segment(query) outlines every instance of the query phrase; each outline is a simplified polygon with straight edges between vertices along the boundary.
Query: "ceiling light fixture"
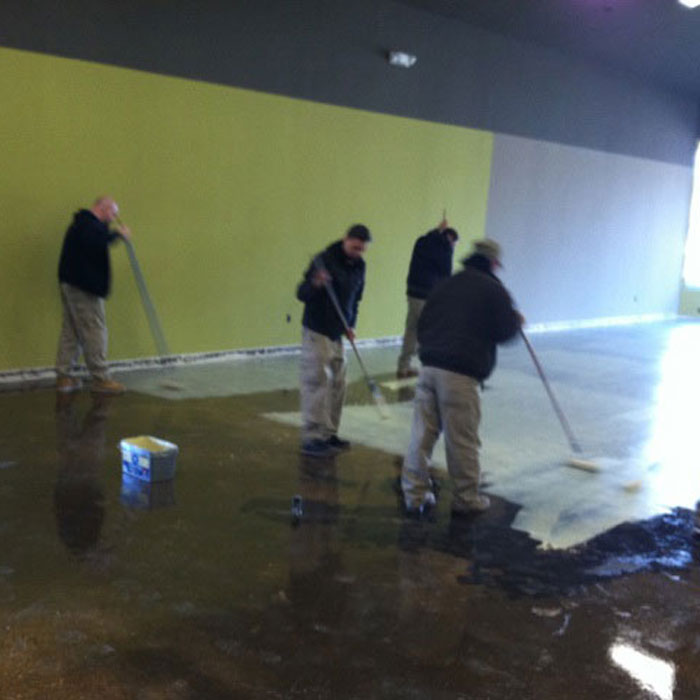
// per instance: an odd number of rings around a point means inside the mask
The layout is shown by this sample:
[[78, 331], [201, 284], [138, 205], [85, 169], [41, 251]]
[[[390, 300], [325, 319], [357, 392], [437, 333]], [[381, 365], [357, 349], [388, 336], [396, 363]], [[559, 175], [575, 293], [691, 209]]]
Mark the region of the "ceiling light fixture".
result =
[[400, 51], [390, 51], [388, 54], [388, 62], [393, 66], [408, 68], [412, 67], [417, 62], [417, 56]]
[[681, 4], [689, 8], [696, 8], [700, 6], [700, 0], [679, 0], [680, 4]]

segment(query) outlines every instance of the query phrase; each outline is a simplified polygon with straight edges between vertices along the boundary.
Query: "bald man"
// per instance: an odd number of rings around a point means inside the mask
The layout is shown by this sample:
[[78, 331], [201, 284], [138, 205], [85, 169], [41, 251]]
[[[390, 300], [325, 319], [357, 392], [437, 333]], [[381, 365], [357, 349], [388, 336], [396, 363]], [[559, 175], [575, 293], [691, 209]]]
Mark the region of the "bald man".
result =
[[116, 221], [120, 210], [112, 197], [102, 196], [96, 199], [91, 208], [78, 211], [65, 235], [59, 263], [59, 279], [63, 313], [63, 320], [56, 361], [57, 392], [70, 392], [78, 390], [81, 385], [79, 380], [71, 374], [82, 350], [91, 378], [91, 387], [92, 392], [117, 394], [125, 391], [125, 386], [111, 379], [107, 367], [107, 330], [105, 317], [104, 302], [110, 291], [110, 270], [109, 247], [121, 237], [130, 239], [130, 229]]

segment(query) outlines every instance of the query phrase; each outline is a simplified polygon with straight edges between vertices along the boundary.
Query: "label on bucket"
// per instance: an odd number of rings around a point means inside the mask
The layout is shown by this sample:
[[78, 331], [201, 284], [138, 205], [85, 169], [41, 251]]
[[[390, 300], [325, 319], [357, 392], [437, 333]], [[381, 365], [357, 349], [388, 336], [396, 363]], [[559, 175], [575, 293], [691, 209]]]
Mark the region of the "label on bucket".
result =
[[127, 448], [123, 448], [122, 453], [123, 458], [122, 463], [123, 471], [128, 474], [140, 478], [144, 479], [149, 479], [150, 468], [151, 464], [149, 455], [141, 453], [135, 450], [131, 450]]
[[175, 460], [179, 451], [177, 445], [161, 439], [150, 436], [140, 436], [122, 439], [120, 443], [122, 455], [122, 473], [147, 481], [162, 481], [173, 477], [175, 469]]

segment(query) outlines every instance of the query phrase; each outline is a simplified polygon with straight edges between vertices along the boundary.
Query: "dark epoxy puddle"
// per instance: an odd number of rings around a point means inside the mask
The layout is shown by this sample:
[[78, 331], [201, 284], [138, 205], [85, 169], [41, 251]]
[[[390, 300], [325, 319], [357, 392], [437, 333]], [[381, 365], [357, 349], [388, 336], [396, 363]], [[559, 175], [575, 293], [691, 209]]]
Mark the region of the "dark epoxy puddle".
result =
[[334, 527], [340, 541], [351, 548], [397, 546], [404, 552], [429, 549], [465, 559], [465, 573], [457, 579], [465, 585], [476, 584], [500, 588], [512, 595], [548, 596], [572, 593], [589, 584], [642, 571], [671, 571], [684, 568], [693, 563], [699, 540], [694, 536], [695, 512], [682, 508], [642, 521], [624, 523], [578, 546], [565, 550], [539, 549], [540, 542], [527, 533], [511, 527], [520, 506], [492, 497], [492, 508], [485, 514], [473, 518], [449, 517], [432, 522], [409, 520], [402, 517], [399, 508], [373, 505], [344, 506], [340, 504], [335, 491], [332, 502], [290, 496], [289, 502], [272, 499], [253, 499], [242, 507], [241, 511], [296, 528]]
[[502, 502], [495, 504], [494, 512], [477, 518], [452, 518], [446, 530], [435, 524], [407, 521], [402, 527], [399, 542], [403, 549], [426, 547], [468, 559], [468, 571], [458, 579], [465, 584], [479, 584], [499, 587], [514, 595], [546, 596], [570, 593], [587, 584], [642, 571], [664, 571], [681, 569], [692, 563], [698, 546], [694, 536], [695, 512], [682, 508], [642, 521], [624, 523], [578, 546], [565, 550], [538, 550], [539, 542], [524, 532], [510, 528], [519, 507]]

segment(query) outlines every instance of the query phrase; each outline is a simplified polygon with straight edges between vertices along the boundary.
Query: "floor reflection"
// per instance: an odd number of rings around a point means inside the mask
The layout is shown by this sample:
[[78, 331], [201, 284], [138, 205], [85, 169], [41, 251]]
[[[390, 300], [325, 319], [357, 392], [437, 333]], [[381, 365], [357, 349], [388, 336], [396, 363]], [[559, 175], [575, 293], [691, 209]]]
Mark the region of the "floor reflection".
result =
[[700, 394], [700, 326], [693, 324], [675, 327], [670, 330], [666, 347], [660, 361], [660, 369], [650, 438], [645, 448], [646, 459], [649, 465], [649, 472], [645, 479], [647, 497], [660, 505], [668, 507], [676, 506], [693, 507], [700, 494], [700, 474], [698, 470], [697, 445], [697, 404]]
[[317, 631], [328, 631], [340, 628], [347, 602], [346, 585], [343, 581], [342, 549], [339, 516], [340, 510], [336, 459], [322, 460], [299, 457], [299, 476], [296, 514], [289, 513], [294, 522], [290, 532], [289, 554], [290, 558], [288, 596], [299, 624], [305, 627], [310, 626]]
[[[567, 448], [537, 377], [522, 347], [505, 347], [499, 368], [483, 397], [485, 489], [492, 497], [492, 509], [472, 521], [450, 519], [450, 481], [440, 472], [444, 485], [435, 521], [404, 521], [395, 485], [410, 419], [410, 396], [386, 389], [396, 421], [379, 421], [362, 378], [350, 384], [342, 428], [353, 449], [329, 461], [298, 458], [297, 393], [277, 387], [248, 395], [173, 401], [133, 392], [112, 400], [39, 391], [0, 395], [0, 668], [3, 698], [69, 700], [277, 698], [436, 700], [503, 698], [586, 698], [700, 698], [698, 602], [700, 549], [694, 511], [659, 504], [648, 494], [683, 482], [686, 493], [667, 492], [666, 500], [694, 499], [692, 401], [669, 392], [694, 393], [697, 376], [677, 371], [684, 336], [695, 353], [698, 335], [684, 323], [537, 337], [537, 349], [581, 439], [596, 454], [612, 455], [619, 461], [594, 475], [562, 467]], [[179, 446], [176, 508], [173, 481], [164, 487], [124, 479], [118, 446], [124, 435], [164, 435]], [[634, 673], [626, 646], [646, 655], [645, 670], [656, 660], [664, 683]], [[638, 471], [625, 458], [648, 444], [657, 456]], [[207, 379], [235, 382], [247, 371], [242, 364]], [[567, 548], [545, 549], [536, 532]], [[280, 423], [263, 417], [274, 412], [288, 418]], [[640, 489], [627, 491], [622, 485], [642, 480]], [[382, 358], [391, 370], [396, 356]]]
[[112, 396], [94, 395], [89, 409], [81, 419], [78, 412], [75, 394], [57, 394], [55, 410], [58, 446], [59, 466], [54, 492], [54, 510], [59, 537], [71, 553], [79, 558], [87, 558], [97, 551], [105, 515], [104, 496], [100, 474], [104, 465], [105, 432]]
[[660, 700], [673, 700], [675, 681], [675, 665], [671, 663], [658, 658], [637, 648], [626, 641], [617, 639], [610, 649], [610, 657], [615, 664], [624, 670], [646, 691], [651, 691]]

